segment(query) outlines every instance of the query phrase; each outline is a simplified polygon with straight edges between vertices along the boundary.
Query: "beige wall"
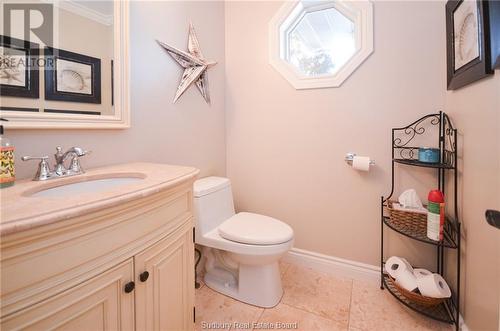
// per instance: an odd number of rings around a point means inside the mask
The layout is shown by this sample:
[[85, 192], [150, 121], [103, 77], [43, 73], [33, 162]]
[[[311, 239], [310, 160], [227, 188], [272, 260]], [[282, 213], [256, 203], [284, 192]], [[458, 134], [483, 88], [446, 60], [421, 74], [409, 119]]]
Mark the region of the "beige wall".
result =
[[[22, 155], [53, 155], [56, 145], [61, 145], [65, 148], [80, 146], [93, 151], [91, 155], [84, 157], [81, 162], [86, 168], [139, 160], [196, 166], [202, 170], [202, 174], [225, 175], [224, 117], [224, 4], [220, 2], [131, 2], [131, 40], [130, 44], [131, 58], [131, 100], [132, 128], [124, 130], [7, 130], [7, 135], [16, 146], [16, 168], [19, 179], [34, 176], [37, 163], [19, 161]], [[190, 88], [180, 100], [173, 106], [172, 101], [182, 72], [180, 68], [157, 44], [155, 38], [183, 48], [187, 46], [187, 32], [189, 21], [192, 21], [197, 31], [202, 50], [208, 58], [216, 60], [220, 63], [209, 71], [212, 106], [207, 105], [196, 88]]]
[[464, 317], [470, 330], [496, 330], [499, 324], [500, 264], [500, 232], [487, 224], [484, 217], [485, 209], [495, 209], [500, 210], [500, 73], [497, 69], [495, 77], [483, 80], [459, 90], [446, 93], [446, 108], [459, 130], [459, 156], [461, 196], [461, 206], [460, 210], [463, 227], [464, 245], [463, 250], [463, 286], [465, 290], [463, 300], [465, 304]]
[[[380, 252], [380, 196], [390, 192], [390, 169], [391, 159], [390, 140], [391, 128], [411, 123], [420, 116], [443, 109], [445, 80], [445, 28], [442, 2], [375, 2], [375, 51], [340, 88], [296, 90], [268, 64], [268, 22], [281, 6], [281, 2], [268, 1], [264, 2], [226, 2], [226, 76], [227, 172], [233, 183], [236, 204], [239, 210], [250, 210], [274, 216], [288, 223], [294, 228], [296, 237], [295, 246], [302, 249], [377, 265]], [[392, 239], [388, 243], [387, 254], [405, 254], [413, 263], [430, 267], [434, 250], [427, 246], [403, 239], [388, 232]], [[426, 170], [401, 167], [398, 177], [399, 189], [417, 187], [424, 198], [430, 187], [416, 182], [428, 183], [435, 173]], [[355, 171], [344, 162], [344, 154], [350, 151], [373, 158], [377, 164], [369, 174]]]

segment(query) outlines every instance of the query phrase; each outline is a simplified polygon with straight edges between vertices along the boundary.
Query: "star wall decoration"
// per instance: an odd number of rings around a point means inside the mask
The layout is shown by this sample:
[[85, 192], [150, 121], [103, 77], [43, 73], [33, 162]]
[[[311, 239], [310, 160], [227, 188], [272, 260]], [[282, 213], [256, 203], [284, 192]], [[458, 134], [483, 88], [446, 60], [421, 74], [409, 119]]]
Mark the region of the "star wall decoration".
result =
[[206, 60], [201, 51], [197, 37], [192, 23], [190, 23], [188, 37], [188, 51], [186, 52], [166, 44], [157, 40], [158, 44], [164, 48], [167, 52], [184, 70], [183, 74], [175, 95], [173, 102], [175, 103], [186, 90], [187, 90], [194, 82], [207, 103], [210, 104], [210, 99], [208, 81], [207, 70], [216, 64], [218, 62]]

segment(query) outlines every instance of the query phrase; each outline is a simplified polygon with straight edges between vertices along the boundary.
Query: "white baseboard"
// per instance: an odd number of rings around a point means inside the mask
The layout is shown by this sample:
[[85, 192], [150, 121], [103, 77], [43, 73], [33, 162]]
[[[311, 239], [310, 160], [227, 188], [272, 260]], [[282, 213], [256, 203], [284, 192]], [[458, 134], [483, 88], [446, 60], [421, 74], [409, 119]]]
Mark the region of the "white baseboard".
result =
[[372, 265], [336, 257], [296, 248], [292, 248], [284, 257], [282, 261], [303, 266], [308, 267], [314, 270], [336, 275], [342, 277], [371, 282], [378, 283], [380, 282], [380, 267]]
[[459, 330], [464, 331], [469, 331], [469, 330], [466, 324], [465, 325], [465, 320], [463, 318], [462, 314], [459, 314]]
[[[341, 277], [370, 282], [379, 285], [380, 283], [380, 267], [355, 261], [322, 254], [296, 248], [292, 248], [283, 258], [282, 260], [289, 263], [303, 266], [311, 269]], [[461, 331], [469, 331], [469, 330], [461, 314], [460, 315], [459, 327]]]

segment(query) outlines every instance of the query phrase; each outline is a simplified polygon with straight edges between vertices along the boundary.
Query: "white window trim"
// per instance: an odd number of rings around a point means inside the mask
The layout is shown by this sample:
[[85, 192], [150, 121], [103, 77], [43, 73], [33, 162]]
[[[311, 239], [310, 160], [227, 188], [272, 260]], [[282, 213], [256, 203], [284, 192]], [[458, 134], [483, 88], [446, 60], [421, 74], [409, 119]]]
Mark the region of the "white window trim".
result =
[[[299, 89], [305, 89], [335, 87], [339, 87], [369, 56], [373, 51], [373, 6], [371, 1], [353, 1], [331, 0], [331, 3], [325, 3], [321, 0], [321, 5], [314, 1], [304, 3], [301, 0], [287, 1], [279, 10], [269, 23], [269, 62], [277, 71], [283, 75], [294, 88]], [[354, 22], [356, 33], [356, 43], [359, 49], [354, 56], [340, 69], [333, 74], [314, 77], [307, 76], [301, 73], [282, 58], [282, 42], [286, 42], [286, 38], [282, 39], [290, 28], [283, 29], [281, 28], [285, 22], [293, 23], [297, 21], [298, 16], [304, 15], [307, 12], [311, 11], [311, 6], [316, 10], [320, 10], [319, 5], [325, 8], [335, 8]]]

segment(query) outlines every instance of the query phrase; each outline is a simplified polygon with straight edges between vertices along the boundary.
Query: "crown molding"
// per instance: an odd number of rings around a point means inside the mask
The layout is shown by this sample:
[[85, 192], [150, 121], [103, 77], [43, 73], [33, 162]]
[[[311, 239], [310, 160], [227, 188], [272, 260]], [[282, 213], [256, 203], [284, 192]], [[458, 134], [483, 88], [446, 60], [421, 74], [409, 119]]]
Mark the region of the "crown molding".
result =
[[52, 3], [56, 7], [73, 13], [86, 18], [102, 24], [109, 26], [113, 25], [113, 15], [106, 15], [70, 0], [54, 0], [56, 1], [48, 0], [41, 0], [47, 3]]

